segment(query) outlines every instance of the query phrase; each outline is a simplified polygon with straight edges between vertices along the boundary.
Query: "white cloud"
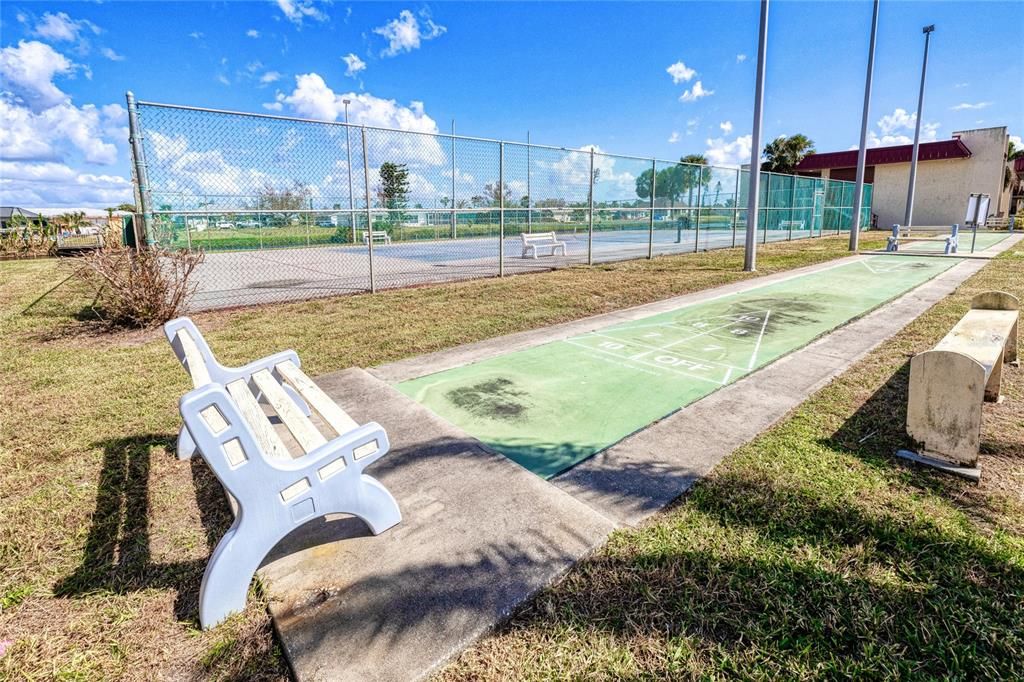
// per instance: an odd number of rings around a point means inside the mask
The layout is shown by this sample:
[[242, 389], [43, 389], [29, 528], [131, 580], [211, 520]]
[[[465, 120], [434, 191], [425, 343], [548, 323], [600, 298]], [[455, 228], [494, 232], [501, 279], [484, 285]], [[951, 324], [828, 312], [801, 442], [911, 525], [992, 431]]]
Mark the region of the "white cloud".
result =
[[47, 12], [36, 25], [33, 31], [34, 35], [55, 42], [77, 42], [84, 33], [90, 32], [97, 35], [102, 31], [98, 26], [87, 20], [72, 20], [68, 14], [61, 12], [54, 14]]
[[250, 29], [246, 31], [245, 35], [250, 38], [254, 39], [258, 39], [261, 34], [258, 30], [254, 29]]
[[694, 69], [688, 67], [681, 61], [679, 61], [667, 67], [666, 72], [670, 74], [674, 84], [690, 81], [697, 73]]
[[[296, 114], [302, 117], [332, 121], [344, 119], [345, 99], [350, 101], [349, 108], [350, 122], [354, 124], [424, 133], [438, 133], [438, 125], [424, 110], [424, 103], [412, 100], [407, 107], [400, 105], [394, 100], [382, 99], [367, 93], [335, 93], [318, 73], [296, 75], [296, 86], [291, 94], [277, 93], [276, 102], [286, 105]], [[381, 156], [382, 160], [403, 159], [411, 165], [420, 164], [437, 165], [443, 162], [444, 155], [436, 138], [426, 136], [380, 135], [373, 133], [372, 154]]]
[[[912, 136], [917, 120], [916, 114], [911, 114], [901, 108], [896, 108], [893, 113], [885, 115], [878, 120], [877, 125], [878, 130], [870, 130], [868, 136], [868, 146], [872, 147], [910, 144], [914, 141]], [[940, 124], [932, 122], [922, 122], [921, 141], [932, 141], [936, 139]]]
[[264, 103], [261, 105], [266, 109], [272, 111], [278, 112], [282, 111], [283, 107], [283, 103], [279, 101], [272, 102]]
[[366, 69], [367, 64], [354, 53], [350, 53], [342, 58], [347, 67], [345, 75], [351, 77]]
[[133, 194], [130, 180], [120, 176], [103, 174], [81, 173], [62, 163], [52, 162], [32, 163], [0, 160], [0, 194], [4, 203], [33, 208], [76, 206], [101, 208], [132, 201]]
[[954, 88], [959, 89], [970, 86], [968, 82], [959, 82], [954, 85]]
[[670, 145], [676, 143], [680, 140], [680, 135], [677, 131], [673, 131], [667, 141]]
[[276, 4], [288, 20], [297, 26], [301, 27], [306, 18], [321, 22], [327, 21], [329, 17], [324, 12], [317, 8], [313, 0], [275, 0]]
[[710, 164], [722, 166], [738, 166], [745, 163], [749, 163], [751, 155], [752, 135], [747, 135], [738, 137], [729, 143], [723, 138], [707, 138], [705, 156]]
[[194, 39], [198, 40], [203, 38], [204, 37], [204, 33], [198, 31], [194, 31], [190, 33], [189, 32], [188, 36]]
[[224, 74], [219, 74], [216, 78], [217, 81], [223, 85], [228, 86], [232, 83]]
[[736, 62], [738, 63], [742, 63], [746, 61], [747, 59], [747, 55], [742, 53], [736, 55]]
[[279, 80], [282, 76], [282, 74], [276, 71], [267, 71], [259, 79], [260, 83], [267, 84], [275, 82]]
[[8, 46], [0, 50], [0, 68], [4, 89], [9, 90], [26, 101], [36, 110], [55, 105], [67, 99], [67, 95], [52, 82], [55, 76], [72, 74], [76, 65], [48, 45], [37, 41], [29, 41], [21, 40], [17, 47]]
[[951, 110], [955, 111], [968, 110], [978, 110], [986, 108], [992, 105], [992, 102], [986, 101], [981, 101], [983, 102], [971, 103], [964, 102], [951, 107]]
[[1009, 141], [1013, 143], [1016, 149], [1020, 149], [1024, 148], [1024, 142], [1023, 144], [1021, 136], [1011, 135], [1009, 137]]
[[692, 88], [688, 89], [680, 96], [679, 100], [683, 102], [693, 102], [703, 98], [714, 94], [713, 90], [705, 89], [702, 84], [702, 81], [698, 80], [694, 84]]
[[111, 48], [107, 47], [103, 47], [100, 51], [103, 56], [108, 59], [112, 61], [122, 61], [126, 58], [124, 56], [119, 54]]
[[730, 135], [733, 129], [733, 125], [731, 121], [724, 121], [719, 124], [720, 129], [722, 130], [725, 135]]
[[388, 47], [381, 52], [381, 56], [392, 57], [404, 52], [409, 52], [420, 47], [422, 41], [431, 40], [438, 37], [446, 32], [447, 28], [434, 23], [430, 17], [421, 12], [420, 16], [424, 19], [424, 25], [420, 24], [415, 15], [410, 10], [402, 10], [397, 18], [388, 22], [383, 26], [373, 29], [373, 33], [383, 36], [388, 42]]

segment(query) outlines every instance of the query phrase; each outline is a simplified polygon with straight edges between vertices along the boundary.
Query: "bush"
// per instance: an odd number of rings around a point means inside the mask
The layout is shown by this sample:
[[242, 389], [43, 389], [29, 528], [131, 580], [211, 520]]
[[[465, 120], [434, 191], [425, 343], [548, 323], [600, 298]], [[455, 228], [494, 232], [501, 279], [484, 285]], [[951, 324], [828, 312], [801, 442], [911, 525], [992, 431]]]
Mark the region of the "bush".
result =
[[173, 251], [155, 247], [137, 250], [118, 245], [110, 245], [92, 252], [79, 261], [76, 273], [96, 294], [92, 308], [99, 318], [112, 326], [133, 327], [147, 327], [161, 324], [184, 313], [197, 285], [189, 280], [203, 258], [203, 252]]

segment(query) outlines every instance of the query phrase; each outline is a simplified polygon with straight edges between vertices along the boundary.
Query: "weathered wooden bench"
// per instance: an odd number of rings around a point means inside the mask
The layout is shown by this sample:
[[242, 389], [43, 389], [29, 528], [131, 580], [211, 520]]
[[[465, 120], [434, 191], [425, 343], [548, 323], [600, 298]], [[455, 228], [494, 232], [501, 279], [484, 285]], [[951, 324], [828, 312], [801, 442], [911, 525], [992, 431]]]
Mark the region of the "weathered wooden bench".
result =
[[371, 239], [376, 243], [391, 244], [391, 238], [388, 232], [381, 230], [375, 230], [371, 231], [363, 230], [362, 233], [363, 244], [368, 245]]
[[[291, 350], [260, 362], [269, 365], [223, 384], [210, 380], [183, 396], [178, 406], [191, 441], [223, 486], [231, 502], [236, 519], [210, 556], [200, 590], [200, 622], [206, 629], [244, 608], [250, 581], [268, 552], [292, 530], [312, 519], [331, 514], [351, 514], [363, 520], [375, 536], [401, 522], [400, 507], [385, 487], [362, 471], [390, 450], [386, 432], [375, 422], [359, 425], [300, 370]], [[201, 355], [188, 357], [190, 373], [203, 360]], [[321, 428], [310, 419], [309, 407], [320, 418]], [[289, 448], [281, 434], [286, 430], [294, 444]], [[284, 427], [280, 434], [271, 419], [275, 418]]]
[[557, 250], [561, 250], [561, 255], [566, 256], [566, 243], [558, 241], [556, 233], [552, 232], [534, 233], [521, 233], [522, 245], [522, 257], [526, 258], [531, 252], [534, 259], [538, 258], [538, 248], [550, 248], [549, 255], [554, 256]]
[[887, 242], [886, 251], [893, 252], [899, 251], [899, 247], [902, 243], [911, 242], [942, 242], [945, 244], [944, 253], [948, 255], [958, 253], [959, 229], [959, 223], [952, 226], [950, 235], [935, 237], [914, 237], [910, 236], [910, 228], [904, 228], [895, 223], [892, 227], [892, 233]]
[[968, 312], [934, 349], [915, 355], [911, 361], [907, 418], [907, 432], [920, 446], [919, 454], [901, 450], [901, 456], [913, 455], [915, 460], [931, 459], [957, 473], [976, 479], [981, 475], [976, 467], [979, 451], [983, 401], [999, 401], [1003, 363], [1017, 361], [1017, 334], [1019, 302], [1014, 296], [1003, 292], [987, 292], [975, 296]]

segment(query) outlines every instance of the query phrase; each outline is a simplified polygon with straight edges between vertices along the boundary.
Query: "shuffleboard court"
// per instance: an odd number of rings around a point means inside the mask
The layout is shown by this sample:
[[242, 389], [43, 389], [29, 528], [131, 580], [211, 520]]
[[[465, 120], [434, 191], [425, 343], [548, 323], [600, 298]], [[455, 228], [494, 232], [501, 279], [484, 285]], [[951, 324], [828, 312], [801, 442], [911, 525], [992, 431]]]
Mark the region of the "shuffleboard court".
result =
[[652, 423], [808, 343], [818, 337], [917, 286], [956, 264], [960, 260], [893, 256], [875, 256], [674, 310], [400, 383], [399, 390], [538, 475], [551, 477]]
[[[962, 230], [959, 234], [959, 254], [971, 254], [972, 240], [974, 240], [974, 252], [982, 251], [1001, 242], [1009, 236], [1009, 232], [978, 232], [976, 239], [970, 230]], [[945, 247], [943, 242], [910, 242], [905, 245], [901, 245], [900, 250], [905, 251], [927, 253], [942, 253]], [[947, 234], [940, 233], [936, 236], [943, 236]]]

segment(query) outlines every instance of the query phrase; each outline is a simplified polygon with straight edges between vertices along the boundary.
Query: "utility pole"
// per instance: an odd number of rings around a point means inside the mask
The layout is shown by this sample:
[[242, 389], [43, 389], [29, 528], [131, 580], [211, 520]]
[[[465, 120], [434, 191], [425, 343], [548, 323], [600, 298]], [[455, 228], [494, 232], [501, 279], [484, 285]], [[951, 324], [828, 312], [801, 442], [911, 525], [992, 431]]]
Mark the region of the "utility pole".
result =
[[923, 118], [923, 106], [928, 58], [930, 35], [935, 29], [935, 25], [928, 25], [921, 30], [926, 35], [918, 104], [916, 116], [915, 134], [912, 152], [908, 192], [904, 224], [909, 229], [912, 225], [914, 193], [915, 195], [916, 174], [918, 161], [920, 132]]
[[861, 128], [854, 200], [854, 210], [850, 229], [849, 250], [855, 252], [859, 249], [859, 236], [863, 198], [863, 189], [866, 166], [866, 143], [869, 121], [869, 113], [873, 74], [873, 70], [879, 7], [879, 0], [874, 0], [869, 46], [869, 50]]
[[761, 0], [760, 10], [759, 34], [754, 111], [751, 159], [749, 175], [748, 206], [745, 247], [744, 271], [752, 272], [756, 270], [756, 236], [758, 224], [758, 208], [760, 177], [760, 169], [762, 114], [765, 77], [767, 32], [768, 20], [769, 0]]

